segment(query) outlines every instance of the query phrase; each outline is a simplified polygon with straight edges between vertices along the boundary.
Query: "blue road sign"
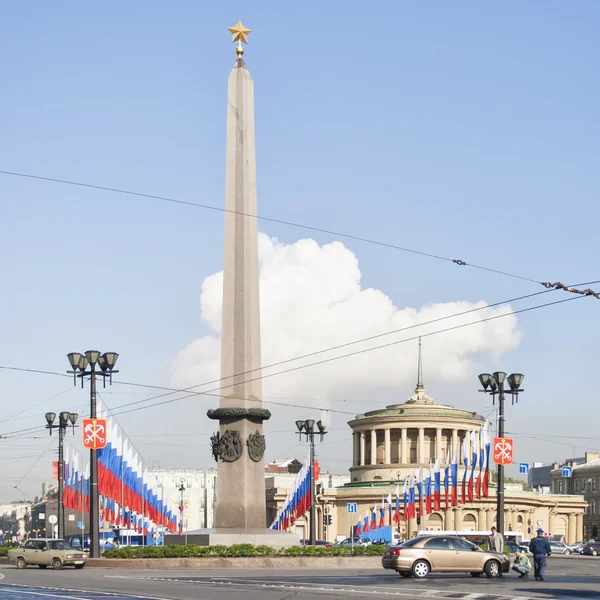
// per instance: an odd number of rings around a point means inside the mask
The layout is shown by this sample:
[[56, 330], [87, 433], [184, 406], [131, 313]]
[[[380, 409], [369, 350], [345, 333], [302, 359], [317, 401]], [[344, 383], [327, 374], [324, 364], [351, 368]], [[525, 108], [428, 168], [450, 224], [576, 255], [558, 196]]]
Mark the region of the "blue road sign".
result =
[[529, 464], [527, 463], [520, 463], [519, 466], [519, 473], [523, 474], [527, 474], [529, 470]]
[[562, 477], [571, 477], [572, 475], [572, 467], [568, 466], [563, 466], [562, 469]]
[[83, 522], [79, 521], [77, 524], [77, 527], [80, 529], [85, 529], [85, 526]]
[[350, 513], [357, 513], [357, 503], [347, 503], [347, 512]]

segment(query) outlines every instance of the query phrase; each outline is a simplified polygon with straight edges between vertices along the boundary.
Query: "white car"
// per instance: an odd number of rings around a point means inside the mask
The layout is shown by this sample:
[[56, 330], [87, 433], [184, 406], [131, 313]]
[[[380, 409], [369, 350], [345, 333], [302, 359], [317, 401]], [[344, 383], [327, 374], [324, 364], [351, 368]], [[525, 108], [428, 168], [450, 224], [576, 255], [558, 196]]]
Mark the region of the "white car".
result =
[[362, 546], [367, 546], [372, 544], [371, 540], [361, 537], [354, 537], [354, 541], [352, 541], [352, 538], [347, 538], [334, 544], [334, 547], [343, 547]]
[[550, 543], [552, 554], [560, 554], [569, 555], [573, 553], [573, 549], [565, 543], [552, 541], [548, 543]]

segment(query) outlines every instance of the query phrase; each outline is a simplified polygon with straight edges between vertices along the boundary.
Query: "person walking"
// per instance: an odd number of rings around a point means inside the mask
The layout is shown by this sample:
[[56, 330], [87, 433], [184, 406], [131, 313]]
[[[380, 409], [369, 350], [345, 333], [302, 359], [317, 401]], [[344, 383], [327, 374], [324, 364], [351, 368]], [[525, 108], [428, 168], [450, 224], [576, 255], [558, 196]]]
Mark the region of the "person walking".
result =
[[526, 577], [529, 573], [532, 567], [531, 563], [525, 553], [518, 548], [516, 555], [512, 568], [515, 571], [519, 573], [520, 578]]
[[534, 571], [535, 579], [542, 581], [544, 580], [544, 575], [547, 564], [546, 558], [551, 555], [551, 547], [547, 539], [543, 535], [543, 528], [538, 528], [536, 537], [531, 540], [529, 547], [530, 551], [533, 555], [534, 559]]
[[496, 527], [491, 527], [491, 534], [488, 538], [488, 550], [494, 552], [503, 553], [504, 549], [504, 539], [503, 535], [497, 532]]

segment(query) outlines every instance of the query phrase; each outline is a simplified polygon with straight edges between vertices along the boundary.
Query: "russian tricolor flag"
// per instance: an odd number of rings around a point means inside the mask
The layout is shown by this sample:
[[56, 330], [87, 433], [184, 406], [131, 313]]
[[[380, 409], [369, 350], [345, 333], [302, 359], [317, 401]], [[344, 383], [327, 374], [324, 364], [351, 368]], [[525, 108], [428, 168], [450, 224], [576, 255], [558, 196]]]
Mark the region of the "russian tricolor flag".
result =
[[441, 484], [440, 461], [439, 456], [435, 461], [433, 470], [434, 476], [434, 485], [433, 502], [435, 511], [441, 511]]

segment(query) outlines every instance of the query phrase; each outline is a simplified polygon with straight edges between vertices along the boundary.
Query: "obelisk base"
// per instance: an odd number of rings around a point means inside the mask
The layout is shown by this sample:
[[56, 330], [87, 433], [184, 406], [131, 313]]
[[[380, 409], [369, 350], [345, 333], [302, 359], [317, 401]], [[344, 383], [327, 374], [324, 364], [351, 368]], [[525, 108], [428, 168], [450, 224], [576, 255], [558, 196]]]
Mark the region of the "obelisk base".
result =
[[164, 540], [165, 545], [181, 545], [194, 544], [200, 546], [212, 546], [219, 545], [230, 546], [236, 544], [251, 544], [255, 546], [264, 545], [276, 549], [286, 548], [300, 545], [300, 538], [298, 534], [270, 529], [201, 529], [185, 532], [181, 535], [165, 535]]

